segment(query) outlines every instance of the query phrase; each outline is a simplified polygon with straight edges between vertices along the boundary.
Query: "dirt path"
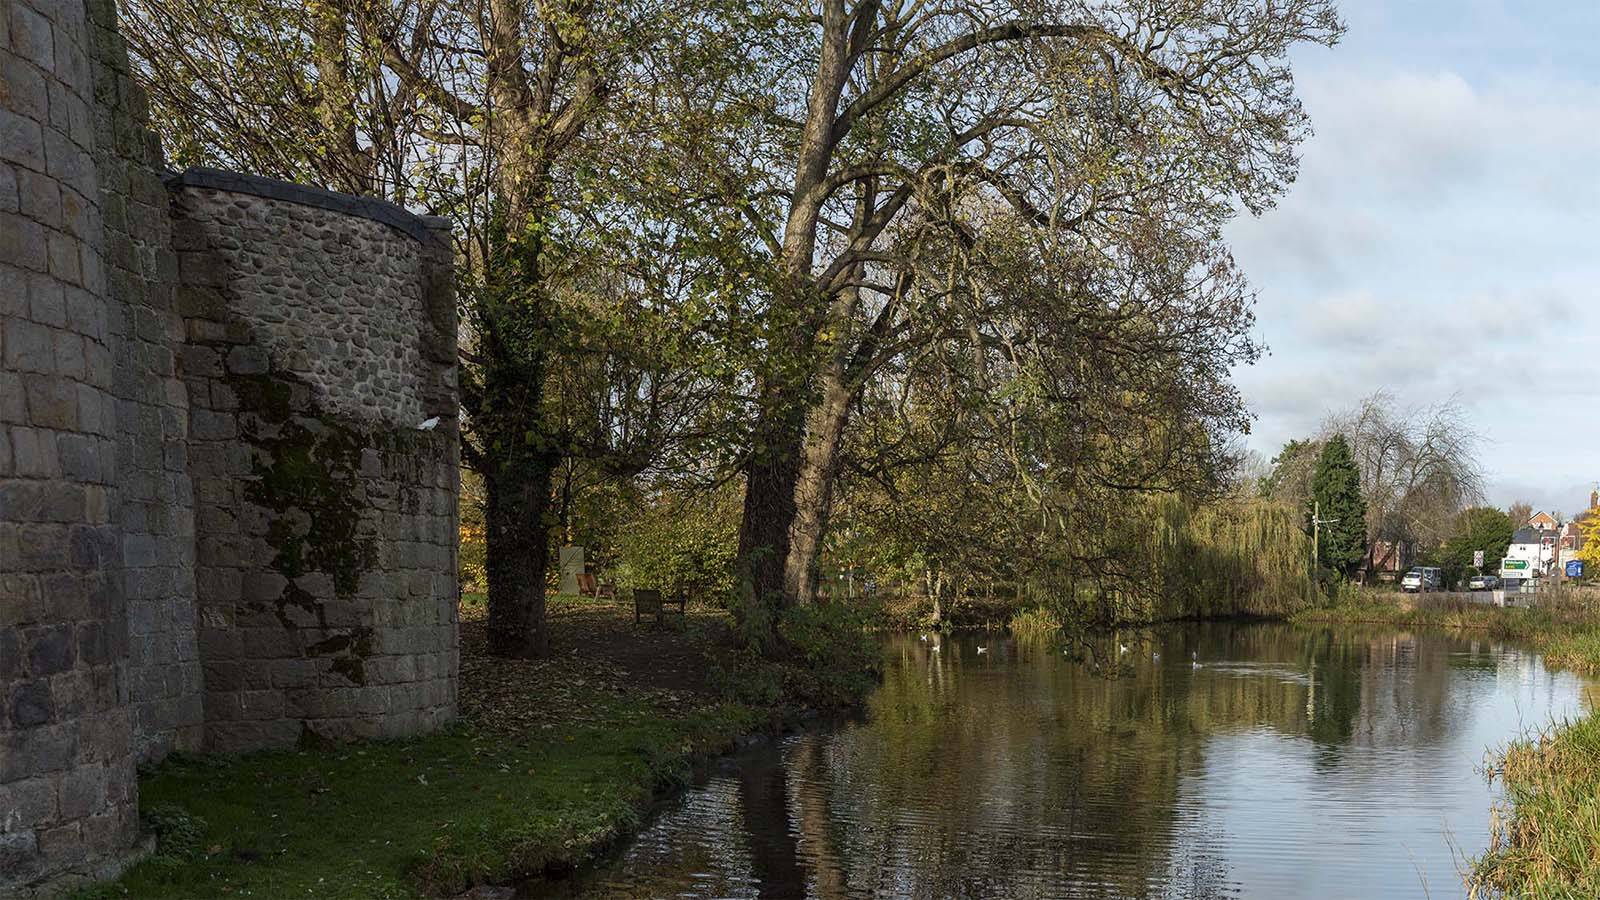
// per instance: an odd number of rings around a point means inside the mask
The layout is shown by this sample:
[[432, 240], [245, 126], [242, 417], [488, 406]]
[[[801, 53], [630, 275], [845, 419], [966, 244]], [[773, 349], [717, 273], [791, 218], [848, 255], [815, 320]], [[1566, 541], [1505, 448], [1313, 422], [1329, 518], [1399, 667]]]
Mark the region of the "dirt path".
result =
[[485, 611], [482, 606], [463, 606], [461, 625], [461, 702], [463, 718], [475, 724], [496, 729], [521, 729], [584, 722], [594, 692], [639, 696], [664, 709], [680, 709], [712, 703], [716, 697], [708, 678], [711, 660], [731, 641], [731, 619], [724, 611], [691, 607], [684, 622], [658, 627], [647, 621], [635, 626], [631, 606], [615, 602], [552, 598], [548, 612], [551, 635], [551, 655], [542, 660], [506, 660], [488, 656]]

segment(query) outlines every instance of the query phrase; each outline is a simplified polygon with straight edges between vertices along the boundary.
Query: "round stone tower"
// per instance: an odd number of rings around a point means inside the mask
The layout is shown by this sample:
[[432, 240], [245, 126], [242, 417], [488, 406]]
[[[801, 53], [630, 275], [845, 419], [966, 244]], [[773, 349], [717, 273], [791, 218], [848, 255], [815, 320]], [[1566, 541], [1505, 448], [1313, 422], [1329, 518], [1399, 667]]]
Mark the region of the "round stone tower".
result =
[[0, 690], [0, 889], [25, 893], [41, 883], [109, 874], [137, 842], [132, 719], [127, 701], [127, 623], [122, 581], [117, 478], [118, 417], [101, 192], [97, 163], [100, 117], [94, 101], [94, 60], [98, 30], [80, 0], [6, 0], [0, 4], [0, 282]]

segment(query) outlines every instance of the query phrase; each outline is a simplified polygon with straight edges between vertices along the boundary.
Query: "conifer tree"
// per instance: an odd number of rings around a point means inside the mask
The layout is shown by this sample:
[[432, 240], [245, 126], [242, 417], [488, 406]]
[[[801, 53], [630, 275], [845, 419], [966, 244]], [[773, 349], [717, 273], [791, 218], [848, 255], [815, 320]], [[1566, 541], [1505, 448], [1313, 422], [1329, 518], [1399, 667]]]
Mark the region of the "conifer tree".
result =
[[1360, 472], [1355, 462], [1349, 443], [1343, 435], [1336, 435], [1324, 443], [1312, 481], [1313, 508], [1307, 510], [1308, 516], [1315, 510], [1320, 516], [1318, 563], [1348, 578], [1355, 574], [1364, 556], [1366, 547], [1366, 505], [1360, 490]]

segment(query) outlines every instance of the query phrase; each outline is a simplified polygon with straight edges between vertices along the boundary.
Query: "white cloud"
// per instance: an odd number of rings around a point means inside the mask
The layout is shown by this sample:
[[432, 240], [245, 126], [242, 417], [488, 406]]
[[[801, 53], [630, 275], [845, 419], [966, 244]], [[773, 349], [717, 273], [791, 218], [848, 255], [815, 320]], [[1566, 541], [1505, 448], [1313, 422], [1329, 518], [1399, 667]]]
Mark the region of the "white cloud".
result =
[[[1274, 352], [1256, 367], [1238, 372], [1239, 383], [1260, 418], [1250, 444], [1270, 456], [1284, 439], [1312, 431], [1325, 415], [1381, 388], [1419, 405], [1459, 396], [1491, 436], [1482, 455], [1493, 480], [1531, 496], [1540, 484], [1552, 500], [1572, 485], [1600, 478], [1600, 382], [1588, 374], [1600, 345], [1600, 256], [1594, 250], [1600, 206], [1600, 143], [1588, 133], [1600, 117], [1600, 89], [1585, 71], [1575, 76], [1502, 65], [1491, 80], [1451, 65], [1409, 70], [1338, 59], [1341, 49], [1296, 73], [1318, 133], [1304, 148], [1301, 178], [1280, 206], [1258, 220], [1240, 220], [1228, 230], [1239, 260], [1260, 290], [1257, 328]], [[1464, 33], [1456, 35], [1466, 55], [1481, 52]], [[1486, 31], [1475, 38], [1492, 47], [1496, 35]], [[1405, 54], [1384, 52], [1382, 59], [1409, 59]], [[1416, 39], [1387, 34], [1390, 44]]]
[[1315, 305], [1303, 315], [1303, 326], [1306, 336], [1320, 346], [1340, 346], [1359, 347], [1366, 346], [1394, 328], [1393, 304], [1380, 304], [1370, 290], [1364, 288], [1348, 293], [1336, 294]]

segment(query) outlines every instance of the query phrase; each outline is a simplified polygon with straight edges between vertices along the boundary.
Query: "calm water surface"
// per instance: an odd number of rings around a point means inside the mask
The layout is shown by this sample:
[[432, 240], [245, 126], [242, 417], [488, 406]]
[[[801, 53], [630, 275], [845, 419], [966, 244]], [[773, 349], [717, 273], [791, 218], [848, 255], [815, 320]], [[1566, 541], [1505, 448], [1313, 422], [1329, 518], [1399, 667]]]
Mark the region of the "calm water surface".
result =
[[1545, 671], [1537, 655], [1497, 642], [1386, 630], [1310, 629], [1278, 625], [1207, 625], [1111, 638], [1086, 661], [1074, 661], [1057, 647], [1021, 645], [1001, 634], [939, 638], [940, 651], [912, 636], [889, 640], [890, 669], [861, 722], [791, 737], [779, 745], [728, 760], [659, 816], [611, 866], [576, 887], [585, 897], [1384, 898], [1461, 897], [1460, 861], [1485, 847], [1493, 793], [1481, 774], [1485, 751], [1526, 729], [1587, 709], [1585, 682]]

